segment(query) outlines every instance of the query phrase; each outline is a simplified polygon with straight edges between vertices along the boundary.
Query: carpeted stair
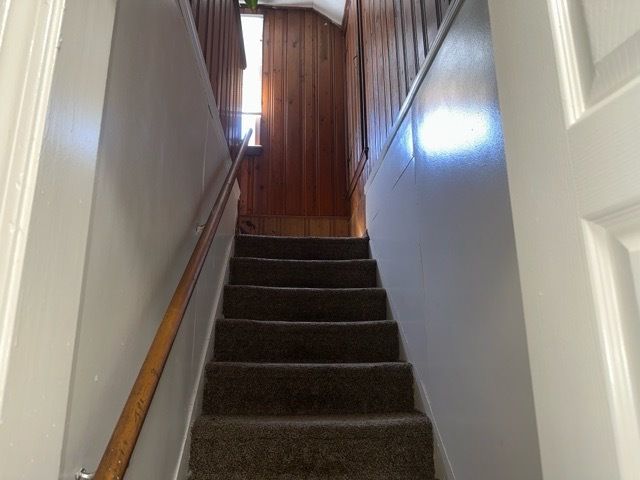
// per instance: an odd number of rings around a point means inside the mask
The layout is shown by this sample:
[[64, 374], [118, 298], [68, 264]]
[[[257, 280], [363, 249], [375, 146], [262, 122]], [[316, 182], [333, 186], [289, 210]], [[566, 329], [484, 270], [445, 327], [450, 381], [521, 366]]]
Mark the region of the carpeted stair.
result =
[[219, 362], [311, 363], [350, 363], [389, 362], [396, 361], [398, 357], [397, 324], [391, 321], [333, 322], [294, 322], [228, 319], [220, 319], [217, 324], [216, 331], [214, 357]]
[[236, 238], [235, 255], [230, 264], [230, 283], [224, 291], [223, 319], [218, 320], [215, 334], [214, 359], [207, 367], [202, 416], [192, 428], [191, 464], [192, 480], [366, 480], [434, 480], [432, 429], [427, 418], [414, 410], [412, 366], [399, 360], [397, 324], [386, 320], [386, 292], [376, 287], [376, 263], [368, 258], [368, 240], [357, 238], [289, 238], [240, 235]]
[[375, 260], [365, 259], [330, 261], [279, 259], [247, 258], [236, 258], [231, 259], [230, 266], [230, 283], [234, 285], [280, 287], [329, 288], [371, 288], [376, 286], [376, 264]]
[[386, 294], [384, 289], [374, 288], [353, 289], [349, 288], [315, 289], [228, 285], [224, 292], [223, 314], [227, 318], [237, 318], [281, 321], [355, 321], [382, 320], [386, 318]]

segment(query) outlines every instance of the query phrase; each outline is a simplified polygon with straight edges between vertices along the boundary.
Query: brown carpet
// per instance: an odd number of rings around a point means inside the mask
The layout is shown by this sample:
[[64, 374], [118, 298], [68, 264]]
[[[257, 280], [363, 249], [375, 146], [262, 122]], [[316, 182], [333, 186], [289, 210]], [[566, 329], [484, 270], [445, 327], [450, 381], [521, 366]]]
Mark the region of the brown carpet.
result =
[[225, 288], [223, 310], [225, 318], [217, 321], [214, 348], [214, 361], [208, 365], [202, 415], [193, 427], [190, 465], [193, 480], [279, 480], [298, 479], [321, 480], [434, 480], [432, 428], [427, 418], [414, 410], [413, 377], [410, 365], [399, 361], [397, 324], [386, 320], [386, 292], [376, 287], [376, 262], [368, 259], [368, 240], [361, 239], [279, 238], [280, 237], [237, 236], [235, 257], [231, 262], [230, 285]]

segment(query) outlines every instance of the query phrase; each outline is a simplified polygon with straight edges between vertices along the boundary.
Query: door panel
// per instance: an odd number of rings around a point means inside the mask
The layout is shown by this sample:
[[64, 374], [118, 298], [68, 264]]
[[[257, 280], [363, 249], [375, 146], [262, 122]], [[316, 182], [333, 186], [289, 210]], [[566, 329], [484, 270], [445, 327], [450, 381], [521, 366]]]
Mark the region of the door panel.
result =
[[501, 103], [504, 115], [507, 158], [532, 365], [545, 480], [610, 478], [624, 480], [640, 479], [640, 224], [640, 4], [637, 0], [548, 0], [544, 2], [491, 0], [491, 10]]
[[640, 3], [635, 0], [549, 0], [559, 68], [565, 96], [567, 100], [568, 119], [572, 124], [599, 102], [606, 99], [626, 84], [637, 78], [640, 71]]
[[[634, 266], [637, 276], [640, 230], [640, 143], [638, 110], [640, 106], [640, 3], [635, 0], [551, 0], [552, 10], [555, 14], [553, 29], [556, 42], [556, 59], [567, 98], [577, 100], [577, 104], [565, 103], [568, 137], [577, 203], [576, 215], [582, 222], [598, 332], [600, 337], [602, 359], [607, 377], [607, 390], [621, 478], [632, 480], [640, 477], [640, 426], [637, 419], [640, 408], [640, 317], [634, 277]], [[585, 66], [576, 78], [562, 78], [577, 63], [578, 52], [588, 53]], [[571, 35], [571, 43], [561, 41], [566, 35]]]

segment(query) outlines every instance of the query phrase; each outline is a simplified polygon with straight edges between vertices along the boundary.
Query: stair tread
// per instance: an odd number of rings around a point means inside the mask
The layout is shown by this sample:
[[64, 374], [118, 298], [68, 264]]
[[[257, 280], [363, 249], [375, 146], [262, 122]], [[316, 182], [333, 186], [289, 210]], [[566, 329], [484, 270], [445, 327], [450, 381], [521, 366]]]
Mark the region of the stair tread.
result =
[[375, 261], [368, 259], [342, 260], [306, 260], [284, 259], [270, 259], [247, 257], [245, 258], [232, 258], [230, 265], [230, 278], [229, 283], [233, 285], [248, 285], [282, 287], [339, 288], [375, 287], [377, 282]]
[[285, 264], [294, 266], [297, 265], [323, 265], [323, 264], [336, 266], [349, 265], [378, 265], [376, 260], [367, 258], [363, 259], [302, 259], [280, 258], [245, 257], [232, 257], [231, 262], [245, 262], [271, 264]]
[[214, 370], [232, 369], [241, 370], [247, 370], [286, 371], [294, 372], [299, 371], [320, 371], [324, 370], [339, 371], [343, 370], [356, 371], [372, 371], [405, 370], [411, 368], [411, 364], [404, 361], [388, 362], [348, 363], [289, 363], [247, 362], [223, 362], [213, 361], [208, 363], [207, 369]]
[[304, 287], [282, 287], [255, 285], [227, 285], [227, 289], [240, 289], [270, 292], [289, 292], [298, 291], [301, 293], [308, 293], [327, 294], [332, 293], [349, 295], [348, 294], [363, 292], [363, 293], [372, 292], [384, 294], [386, 295], [386, 289], [378, 287], [365, 287], [343, 288], [338, 288], [334, 287], [328, 288]]
[[[236, 380], [244, 382], [259, 382], [263, 383], [280, 380], [299, 381], [298, 387], [303, 388], [313, 385], [321, 380], [332, 382], [336, 382], [348, 379], [354, 382], [361, 380], [370, 380], [381, 377], [404, 377], [408, 383], [411, 379], [411, 364], [404, 362], [346, 363], [285, 363], [243, 362], [226, 362], [212, 361], [207, 364], [206, 371], [209, 378], [215, 377], [218, 382], [224, 380]], [[355, 383], [340, 386], [346, 388], [355, 388]], [[220, 389], [225, 386], [219, 383], [211, 388]], [[382, 393], [378, 389], [372, 388], [371, 393]], [[262, 394], [266, 393], [259, 391], [255, 393]], [[279, 394], [284, 392], [275, 392]]]
[[370, 238], [364, 237], [360, 237], [346, 236], [342, 237], [338, 236], [333, 237], [329, 236], [293, 236], [271, 235], [265, 235], [247, 234], [241, 233], [236, 236], [237, 238], [246, 239], [254, 239], [268, 241], [303, 241], [308, 242], [315, 241], [338, 242], [359, 242], [368, 243]]
[[346, 473], [326, 472], [283, 473], [279, 471], [273, 472], [233, 472], [227, 471], [220, 473], [194, 473], [188, 480], [302, 480], [300, 479], [309, 480], [432, 480], [431, 468], [426, 471], [416, 472], [415, 468], [392, 464], [386, 466], [386, 470], [379, 469], [374, 472], [365, 470], [359, 466], [352, 471]]
[[237, 235], [235, 245], [235, 257], [283, 258], [308, 259], [340, 259], [369, 258], [368, 238], [348, 237], [289, 237], [246, 235]]
[[344, 430], [351, 430], [355, 433], [365, 436], [372, 435], [394, 435], [397, 431], [408, 427], [429, 428], [431, 421], [423, 414], [416, 411], [395, 413], [332, 415], [280, 415], [274, 416], [252, 415], [202, 415], [194, 424], [192, 435], [194, 439], [211, 438], [229, 435], [242, 436], [247, 435], [253, 437], [255, 430], [259, 429], [264, 436], [275, 435], [304, 435], [307, 439], [310, 434], [317, 438], [329, 438], [338, 434], [343, 435]]
[[402, 413], [363, 415], [265, 416], [202, 416], [193, 427], [191, 467], [197, 480], [281, 480], [285, 479], [342, 480], [428, 480], [434, 478], [432, 426], [426, 416], [414, 411]]
[[264, 327], [276, 327], [284, 329], [288, 331], [296, 331], [294, 330], [304, 331], [316, 329], [321, 330], [342, 330], [350, 328], [357, 328], [362, 329], [370, 327], [385, 325], [398, 325], [394, 320], [355, 321], [353, 322], [344, 321], [340, 322], [315, 321], [302, 321], [298, 322], [292, 321], [266, 320], [262, 320], [235, 318], [220, 318], [215, 322], [224, 323], [243, 324]]

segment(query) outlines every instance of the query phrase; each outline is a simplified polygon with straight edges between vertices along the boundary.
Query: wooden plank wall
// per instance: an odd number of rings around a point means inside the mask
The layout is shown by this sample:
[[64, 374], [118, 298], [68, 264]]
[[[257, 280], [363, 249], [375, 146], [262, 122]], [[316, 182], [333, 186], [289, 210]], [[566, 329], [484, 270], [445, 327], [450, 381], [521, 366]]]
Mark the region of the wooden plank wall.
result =
[[[443, 20], [451, 0], [349, 0], [346, 25], [347, 77], [349, 81], [347, 92], [347, 112], [358, 111], [363, 115], [349, 114], [349, 189], [348, 194], [351, 206], [351, 231], [353, 235], [361, 235], [366, 231], [364, 185], [379, 156], [408, 92], [411, 87]], [[362, 76], [364, 80], [358, 81], [358, 76]]]
[[344, 217], [332, 216], [299, 216], [255, 215], [253, 216], [240, 216], [238, 224], [239, 231], [247, 234], [270, 235], [293, 236], [342, 237], [346, 237], [350, 235], [350, 218], [346, 216]]
[[242, 169], [239, 178], [241, 190], [240, 214], [246, 216], [274, 216], [273, 225], [291, 225], [281, 218], [288, 216], [299, 220], [306, 217], [349, 217], [349, 204], [347, 200], [345, 94], [345, 38], [342, 30], [324, 17], [309, 9], [282, 9], [262, 7], [258, 11], [264, 15], [262, 120], [260, 138], [263, 148], [262, 155], [248, 159]]
[[242, 140], [241, 135], [242, 75], [246, 65], [239, 6], [238, 0], [190, 0], [193, 14], [206, 64], [219, 111], [222, 124], [232, 155], [236, 152]]
[[[361, 74], [363, 57], [360, 53], [362, 46], [361, 28], [359, 24], [360, 18], [358, 10], [359, 6], [355, 3], [352, 8], [347, 8], [345, 21], [346, 35], [346, 77], [348, 105], [347, 112], [347, 129], [348, 146], [347, 153], [348, 179], [356, 179], [359, 173], [357, 168], [361, 168], [365, 163], [363, 157], [368, 153], [366, 122], [365, 100], [362, 94], [363, 90], [363, 75]], [[350, 183], [349, 192], [354, 187]]]

